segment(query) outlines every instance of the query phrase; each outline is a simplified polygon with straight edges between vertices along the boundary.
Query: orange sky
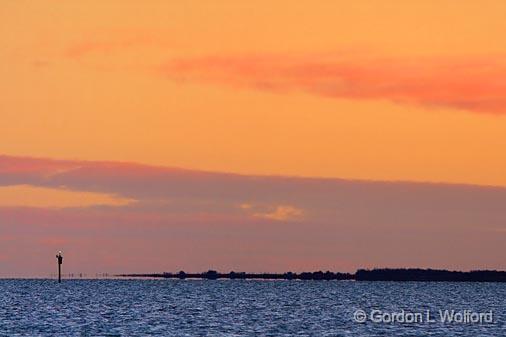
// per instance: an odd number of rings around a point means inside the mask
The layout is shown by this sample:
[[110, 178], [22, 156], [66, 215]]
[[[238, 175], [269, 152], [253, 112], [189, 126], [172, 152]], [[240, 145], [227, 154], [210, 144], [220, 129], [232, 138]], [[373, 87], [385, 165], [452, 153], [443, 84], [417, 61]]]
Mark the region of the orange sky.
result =
[[[501, 43], [506, 35], [505, 1], [247, 1], [92, 1], [5, 1], [0, 4], [0, 153], [12, 157], [32, 157], [79, 161], [135, 162], [140, 164], [249, 175], [268, 175], [384, 181], [435, 182], [506, 187], [506, 44]], [[76, 187], [36, 184], [28, 177], [0, 185], [0, 206], [4, 208], [26, 208], [119, 207], [140, 196], [125, 195], [117, 189], [99, 189], [80, 185]], [[309, 207], [287, 203], [283, 198], [250, 213], [251, 218], [274, 221], [287, 214], [310, 219]], [[356, 259], [341, 266], [351, 269], [364, 260]], [[247, 205], [250, 200], [236, 199], [233, 205]], [[313, 265], [318, 259], [294, 266]], [[454, 267], [470, 267], [456, 261]]]
[[[431, 107], [398, 104], [381, 98], [366, 100], [361, 99], [320, 97], [304, 91], [278, 92], [233, 87], [199, 81], [172, 81], [156, 70], [171, 60], [192, 57], [278, 54], [280, 59], [301, 55], [307, 60], [320, 59], [324, 54], [329, 59], [389, 59], [412, 62], [423, 70], [425, 62], [480, 59], [494, 69], [496, 60], [504, 61], [506, 45], [499, 42], [506, 33], [504, 1], [472, 1], [457, 4], [453, 1], [424, 1], [407, 3], [399, 1], [347, 3], [343, 1], [315, 3], [273, 2], [242, 4], [231, 1], [169, 3], [162, 1], [141, 5], [137, 2], [91, 1], [84, 6], [81, 2], [42, 2], [15, 1], [2, 4], [0, 27], [3, 38], [0, 55], [2, 96], [0, 100], [2, 153], [64, 158], [120, 160], [232, 172], [397, 180], [442, 181], [498, 185], [506, 185], [506, 159], [502, 150], [506, 144], [506, 118], [489, 113], [478, 114], [449, 107]], [[504, 81], [504, 65], [499, 75], [482, 81]]]

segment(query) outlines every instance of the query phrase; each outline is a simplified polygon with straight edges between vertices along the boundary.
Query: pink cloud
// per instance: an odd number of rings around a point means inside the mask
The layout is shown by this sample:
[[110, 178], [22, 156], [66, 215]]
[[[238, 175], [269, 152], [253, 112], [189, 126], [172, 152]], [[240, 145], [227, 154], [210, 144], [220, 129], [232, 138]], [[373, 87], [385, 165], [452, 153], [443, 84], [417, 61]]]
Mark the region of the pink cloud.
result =
[[176, 43], [166, 31], [148, 31], [141, 29], [118, 28], [114, 29], [100, 30], [94, 32], [90, 32], [80, 40], [70, 45], [64, 52], [65, 56], [72, 59], [80, 59], [95, 54], [108, 54], [117, 52], [134, 51], [144, 48], [158, 48], [167, 49]]
[[161, 73], [171, 79], [183, 81], [198, 81], [284, 93], [299, 91], [321, 96], [359, 100], [385, 100], [397, 103], [434, 107], [453, 108], [475, 112], [501, 115], [506, 113], [506, 58], [502, 56], [474, 58], [474, 57], [397, 59], [353, 57], [348, 54], [342, 56], [332, 55], [294, 56], [295, 55], [215, 56], [172, 60], [160, 68]]
[[462, 185], [400, 182], [382, 182], [272, 176], [254, 176], [209, 172], [126, 163], [39, 159], [0, 155], [0, 185], [24, 184], [81, 191], [93, 191], [133, 198], [139, 202], [121, 206], [103, 206], [51, 209], [24, 207], [0, 207], [0, 255], [7, 257], [2, 264], [1, 276], [19, 275], [23, 272], [43, 274], [45, 268], [52, 268], [53, 252], [60, 249], [67, 253], [67, 268], [72, 267], [74, 272], [135, 272], [220, 269], [230, 270], [272, 271], [314, 269], [351, 270], [358, 267], [393, 266], [438, 267], [456, 269], [489, 268], [504, 269], [503, 253], [506, 242], [504, 235], [497, 234], [505, 228], [506, 208], [506, 188]]

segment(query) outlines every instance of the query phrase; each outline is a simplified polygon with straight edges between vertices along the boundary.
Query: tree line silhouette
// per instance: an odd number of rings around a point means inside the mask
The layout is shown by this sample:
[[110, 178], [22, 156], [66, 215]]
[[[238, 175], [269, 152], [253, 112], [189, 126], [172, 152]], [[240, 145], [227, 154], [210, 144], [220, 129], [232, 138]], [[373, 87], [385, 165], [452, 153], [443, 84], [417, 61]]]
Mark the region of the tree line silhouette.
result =
[[297, 273], [293, 272], [277, 273], [255, 273], [237, 272], [221, 273], [214, 270], [210, 270], [202, 273], [187, 273], [183, 271], [176, 273], [167, 272], [163, 273], [133, 274], [122, 274], [117, 276], [126, 277], [172, 278], [175, 279], [207, 279], [211, 280], [220, 279], [252, 279], [275, 280], [344, 280], [367, 281], [409, 281], [442, 282], [506, 282], [506, 271], [486, 270], [471, 271], [469, 272], [442, 270], [410, 268], [408, 269], [392, 269], [384, 268], [370, 270], [364, 269], [360, 269], [353, 273], [345, 273], [325, 271], [305, 272]]

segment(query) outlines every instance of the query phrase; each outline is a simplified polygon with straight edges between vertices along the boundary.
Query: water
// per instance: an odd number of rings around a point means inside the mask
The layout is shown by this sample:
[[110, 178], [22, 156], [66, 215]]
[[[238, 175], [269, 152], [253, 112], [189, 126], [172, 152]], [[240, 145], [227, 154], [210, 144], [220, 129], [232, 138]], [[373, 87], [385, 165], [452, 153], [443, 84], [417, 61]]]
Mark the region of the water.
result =
[[[53, 280], [0, 280], [0, 336], [230, 336], [456, 336], [506, 336], [506, 284], [490, 283], [417, 283], [325, 281], [177, 280], [68, 280], [59, 285]], [[439, 322], [397, 323], [372, 322], [358, 323], [352, 318], [357, 309], [365, 310], [367, 316], [373, 308], [385, 312], [425, 312], [429, 309], [434, 318], [438, 318], [438, 310], [469, 310], [493, 313], [493, 323], [443, 323]]]

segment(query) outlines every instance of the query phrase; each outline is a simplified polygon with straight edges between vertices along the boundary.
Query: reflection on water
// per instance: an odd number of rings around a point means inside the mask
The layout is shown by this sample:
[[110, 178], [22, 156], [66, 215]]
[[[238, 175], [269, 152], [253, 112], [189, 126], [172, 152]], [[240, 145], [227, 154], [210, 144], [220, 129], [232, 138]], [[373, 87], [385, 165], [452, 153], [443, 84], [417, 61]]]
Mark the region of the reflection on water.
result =
[[[53, 280], [0, 280], [0, 336], [231, 336], [434, 336], [503, 336], [506, 330], [506, 284], [492, 283], [405, 283], [383, 282], [323, 281], [165, 280], [68, 280], [59, 285]], [[448, 323], [420, 321], [410, 323], [402, 322], [371, 322], [368, 316], [374, 309], [388, 314], [401, 312], [416, 313], [430, 311], [436, 319], [440, 310], [493, 312], [495, 323]], [[365, 323], [356, 323], [353, 313], [362, 309], [367, 315]]]

